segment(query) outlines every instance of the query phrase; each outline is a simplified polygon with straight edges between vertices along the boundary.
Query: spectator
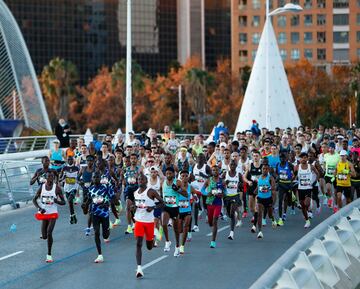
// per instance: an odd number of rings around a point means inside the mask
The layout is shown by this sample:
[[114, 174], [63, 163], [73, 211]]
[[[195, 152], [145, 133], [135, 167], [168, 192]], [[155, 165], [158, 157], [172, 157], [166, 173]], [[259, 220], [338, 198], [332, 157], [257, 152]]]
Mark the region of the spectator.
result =
[[65, 148], [69, 147], [70, 143], [70, 135], [71, 131], [69, 126], [64, 119], [61, 118], [55, 128], [55, 134], [57, 138], [60, 142], [60, 148]]

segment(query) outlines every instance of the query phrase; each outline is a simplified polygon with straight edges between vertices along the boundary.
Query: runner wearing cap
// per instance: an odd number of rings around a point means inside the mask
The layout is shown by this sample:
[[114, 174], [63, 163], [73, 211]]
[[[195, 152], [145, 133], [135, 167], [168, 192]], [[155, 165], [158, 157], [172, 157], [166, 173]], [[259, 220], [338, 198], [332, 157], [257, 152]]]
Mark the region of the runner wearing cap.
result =
[[51, 162], [50, 168], [54, 170], [59, 173], [61, 170], [64, 164], [64, 155], [62, 150], [60, 147], [60, 141], [57, 139], [53, 140], [54, 148], [50, 150], [49, 154], [50, 164]]
[[343, 204], [342, 203], [342, 196], [344, 195], [347, 205], [352, 201], [351, 190], [351, 177], [355, 177], [356, 173], [354, 169], [353, 164], [347, 160], [347, 151], [341, 149], [340, 154], [340, 160], [337, 164], [335, 173], [336, 177], [336, 193], [337, 209], [334, 208], [334, 213], [337, 212], [338, 208], [342, 208]]

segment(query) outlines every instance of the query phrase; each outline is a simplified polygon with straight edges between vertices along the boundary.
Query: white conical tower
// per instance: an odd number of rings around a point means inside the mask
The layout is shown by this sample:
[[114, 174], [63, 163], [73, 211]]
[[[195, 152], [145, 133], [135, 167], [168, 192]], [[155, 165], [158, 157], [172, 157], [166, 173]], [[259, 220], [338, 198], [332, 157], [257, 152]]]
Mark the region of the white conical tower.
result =
[[[256, 120], [260, 127], [267, 127], [272, 130], [276, 127], [284, 128], [289, 127], [296, 127], [300, 125], [300, 120], [293, 98], [280, 54], [273, 28], [271, 22], [267, 20], [265, 24], [258, 48], [257, 52], [241, 109], [235, 132], [240, 132], [250, 128], [252, 124], [252, 120]], [[268, 51], [269, 59], [268, 57], [269, 68], [268, 72], [269, 78], [268, 121], [266, 119], [267, 104], [266, 95], [266, 34], [266, 29], [268, 29], [269, 44]]]

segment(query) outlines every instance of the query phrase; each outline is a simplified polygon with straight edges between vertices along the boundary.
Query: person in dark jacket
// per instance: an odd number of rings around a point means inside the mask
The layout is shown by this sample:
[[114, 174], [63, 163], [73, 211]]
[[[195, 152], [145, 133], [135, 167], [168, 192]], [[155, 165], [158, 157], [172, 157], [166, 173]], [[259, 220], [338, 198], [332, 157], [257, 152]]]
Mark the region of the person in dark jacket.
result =
[[60, 142], [60, 148], [66, 148], [70, 146], [70, 143], [69, 143], [71, 131], [69, 126], [64, 119], [59, 119], [59, 121], [55, 128], [55, 134], [58, 139]]

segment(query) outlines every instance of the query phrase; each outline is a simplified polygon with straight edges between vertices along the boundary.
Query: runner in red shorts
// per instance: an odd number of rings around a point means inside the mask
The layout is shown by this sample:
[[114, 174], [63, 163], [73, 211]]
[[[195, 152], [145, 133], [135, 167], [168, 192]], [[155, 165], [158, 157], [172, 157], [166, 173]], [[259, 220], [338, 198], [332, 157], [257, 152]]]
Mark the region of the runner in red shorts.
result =
[[[163, 205], [163, 201], [159, 194], [154, 190], [148, 187], [147, 186], [147, 177], [141, 172], [138, 177], [139, 188], [134, 193], [135, 205], [136, 209], [134, 218], [135, 220], [135, 226], [134, 235], [136, 239], [136, 255], [137, 265], [136, 278], [142, 278], [144, 274], [141, 267], [142, 251], [142, 246], [144, 237], [145, 235], [147, 249], [150, 250], [153, 248], [154, 242], [154, 208], [159, 208]], [[155, 206], [155, 198], [159, 202]]]

